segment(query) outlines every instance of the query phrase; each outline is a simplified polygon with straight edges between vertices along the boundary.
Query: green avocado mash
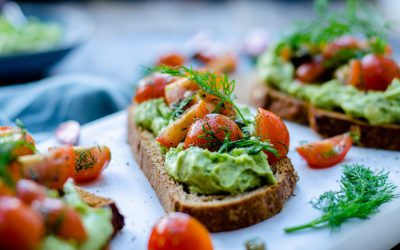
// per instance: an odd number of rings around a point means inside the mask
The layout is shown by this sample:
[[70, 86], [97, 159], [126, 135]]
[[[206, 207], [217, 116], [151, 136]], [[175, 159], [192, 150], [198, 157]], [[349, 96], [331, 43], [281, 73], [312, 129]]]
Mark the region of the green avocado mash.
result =
[[51, 48], [56, 46], [60, 43], [62, 36], [62, 32], [60, 27], [56, 24], [52, 23], [48, 23], [42, 22], [34, 18], [29, 18], [26, 24], [20, 27], [16, 28], [7, 20], [4, 16], [0, 15], [0, 55], [6, 55], [24, 52], [30, 52], [43, 50]]
[[294, 79], [295, 70], [293, 65], [282, 60], [277, 54], [277, 47], [267, 51], [260, 59], [258, 63], [258, 71], [261, 78], [267, 83], [280, 90], [298, 98], [305, 100], [320, 108], [331, 110], [341, 110], [346, 114], [352, 117], [364, 119], [373, 125], [392, 124], [400, 124], [400, 80], [395, 78], [389, 87], [386, 91], [373, 91], [363, 92], [349, 85], [344, 85], [335, 79], [320, 85], [312, 84], [302, 84]]
[[166, 155], [165, 168], [169, 175], [179, 182], [187, 184], [190, 191], [201, 194], [206, 194], [227, 193], [234, 194], [243, 192], [250, 189], [258, 187], [265, 184], [274, 184], [276, 181], [268, 163], [266, 155], [263, 152], [253, 155], [246, 154], [243, 149], [234, 149], [230, 154], [224, 153], [211, 152], [207, 150], [195, 147], [184, 150], [180, 147], [170, 149]]
[[89, 238], [85, 242], [78, 244], [73, 241], [67, 241], [53, 235], [46, 236], [40, 248], [42, 250], [51, 250], [55, 249], [60, 250], [90, 250], [103, 249], [113, 232], [113, 227], [111, 223], [112, 213], [110, 209], [104, 208], [92, 208], [80, 200], [79, 196], [76, 191], [71, 182], [69, 182], [65, 185], [64, 190], [65, 194], [63, 198], [66, 203], [67, 203], [80, 213], [85, 228]]
[[150, 131], [156, 135], [158, 135], [162, 129], [166, 127], [170, 122], [171, 113], [171, 109], [167, 106], [162, 98], [158, 99], [153, 99], [142, 103], [137, 106], [135, 110], [135, 122], [140, 126]]

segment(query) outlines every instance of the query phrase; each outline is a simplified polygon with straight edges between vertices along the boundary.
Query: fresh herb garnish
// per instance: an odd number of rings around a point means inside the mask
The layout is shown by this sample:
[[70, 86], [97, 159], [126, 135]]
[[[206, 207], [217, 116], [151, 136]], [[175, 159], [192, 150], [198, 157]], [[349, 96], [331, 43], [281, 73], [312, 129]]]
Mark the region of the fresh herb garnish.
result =
[[339, 228], [343, 223], [352, 218], [367, 219], [372, 215], [378, 212], [379, 206], [398, 197], [398, 194], [395, 194], [396, 186], [388, 181], [388, 172], [381, 171], [377, 172], [358, 164], [352, 165], [343, 165], [343, 174], [340, 181], [341, 185], [339, 191], [329, 191], [324, 193], [317, 199], [311, 202], [313, 207], [323, 212], [323, 215], [315, 219], [308, 223], [299, 226], [291, 227], [285, 229], [287, 233], [309, 228], [315, 228], [328, 227], [332, 229]]
[[383, 23], [368, 7], [363, 1], [362, 5], [359, 0], [348, 0], [347, 5], [345, 10], [336, 11], [328, 10], [329, 4], [329, 0], [315, 0], [315, 10], [317, 14], [317, 19], [309, 22], [303, 23], [292, 33], [286, 37], [281, 45], [288, 45], [294, 49], [299, 49], [306, 45], [307, 46], [319, 46], [345, 35], [353, 35], [357, 36], [361, 35], [367, 38], [370, 42], [370, 48], [373, 53], [380, 54], [384, 52], [387, 45], [387, 33], [390, 27], [389, 23]]
[[75, 168], [77, 171], [78, 172], [82, 170], [90, 169], [91, 168], [97, 163], [97, 159], [96, 158], [91, 151], [91, 149], [87, 149], [89, 150], [82, 150], [75, 159]]
[[229, 80], [228, 75], [218, 75], [212, 72], [208, 71], [197, 71], [190, 67], [190, 68], [184, 66], [174, 67], [173, 68], [163, 65], [155, 67], [150, 68], [151, 71], [166, 74], [177, 77], [184, 77], [198, 84], [200, 89], [206, 93], [215, 96], [221, 100], [219, 101], [223, 103], [226, 102], [232, 104], [234, 108], [242, 120], [247, 124], [249, 123], [244, 117], [237, 105], [233, 102], [236, 97], [233, 93], [236, 84], [234, 80]]
[[266, 248], [265, 243], [261, 238], [257, 237], [246, 241], [245, 246], [246, 246], [246, 250], [265, 250]]
[[173, 104], [172, 106], [172, 110], [171, 117], [173, 120], [179, 117], [184, 113], [185, 109], [188, 105], [194, 98], [194, 95], [191, 95], [178, 102]]

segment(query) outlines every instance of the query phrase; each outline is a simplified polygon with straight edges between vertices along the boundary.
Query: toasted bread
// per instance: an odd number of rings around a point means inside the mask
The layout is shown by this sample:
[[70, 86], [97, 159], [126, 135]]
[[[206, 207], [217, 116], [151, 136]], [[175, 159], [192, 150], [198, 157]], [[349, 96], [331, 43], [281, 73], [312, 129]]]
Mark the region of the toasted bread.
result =
[[124, 218], [120, 213], [114, 201], [110, 199], [95, 195], [84, 190], [78, 187], [75, 187], [81, 199], [90, 206], [94, 208], [107, 207], [111, 209], [112, 213], [112, 221], [113, 229], [114, 229], [112, 237], [114, 237], [123, 227], [125, 223]]
[[264, 84], [258, 84], [253, 86], [252, 97], [252, 104], [261, 107], [268, 109], [285, 119], [303, 124], [311, 125], [309, 126], [323, 137], [330, 137], [350, 131], [357, 131], [360, 136], [358, 146], [396, 150], [400, 150], [400, 125], [373, 125], [361, 120], [352, 118], [342, 113], [320, 109], [306, 102], [282, 92]]
[[149, 132], [140, 128], [135, 124], [134, 117], [134, 105], [129, 109], [128, 116], [128, 140], [134, 155], [140, 167], [154, 189], [166, 212], [170, 212], [174, 211], [186, 213], [196, 218], [201, 222], [212, 232], [227, 231], [242, 228], [255, 224], [272, 216], [280, 212], [286, 200], [292, 195], [298, 178], [289, 158], [285, 158], [272, 165], [271, 167], [277, 180], [277, 184], [261, 187], [251, 191], [236, 195], [199, 195], [192, 193], [188, 193], [182, 185], [174, 181], [167, 173], [164, 168], [164, 157], [156, 143], [154, 136]]

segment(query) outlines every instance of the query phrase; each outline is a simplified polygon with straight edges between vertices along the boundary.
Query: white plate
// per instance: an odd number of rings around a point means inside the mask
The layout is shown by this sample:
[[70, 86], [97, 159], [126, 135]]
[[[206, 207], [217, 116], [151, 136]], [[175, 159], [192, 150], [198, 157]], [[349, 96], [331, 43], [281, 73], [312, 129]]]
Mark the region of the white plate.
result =
[[[215, 249], [243, 250], [245, 241], [254, 237], [260, 237], [264, 239], [268, 250], [283, 249], [389, 249], [400, 242], [400, 199], [396, 199], [390, 203], [382, 205], [380, 212], [367, 221], [357, 220], [346, 223], [337, 231], [333, 232], [328, 229], [323, 229], [286, 234], [283, 228], [307, 222], [320, 214], [318, 210], [313, 209], [309, 203], [310, 199], [317, 196], [325, 191], [338, 188], [341, 171], [340, 166], [322, 170], [311, 170], [293, 149], [302, 141], [306, 140], [310, 141], [320, 139], [317, 135], [306, 127], [286, 122], [290, 131], [291, 141], [289, 156], [299, 175], [300, 179], [295, 190], [295, 194], [285, 205], [282, 212], [270, 219], [253, 226], [243, 229], [230, 232], [212, 234]], [[94, 193], [114, 199], [125, 218], [126, 225], [122, 232], [111, 242], [112, 249], [146, 249], [148, 239], [152, 226], [164, 213], [155, 193], [132, 156], [127, 140], [127, 123], [126, 112], [120, 112], [87, 125], [82, 129], [81, 145], [106, 144], [112, 149], [112, 160], [110, 166], [105, 171], [100, 179], [82, 187]], [[362, 163], [374, 169], [384, 169], [390, 171], [390, 180], [400, 187], [400, 152], [352, 147], [344, 163]], [[42, 149], [54, 145], [55, 141], [49, 140], [40, 145]]]

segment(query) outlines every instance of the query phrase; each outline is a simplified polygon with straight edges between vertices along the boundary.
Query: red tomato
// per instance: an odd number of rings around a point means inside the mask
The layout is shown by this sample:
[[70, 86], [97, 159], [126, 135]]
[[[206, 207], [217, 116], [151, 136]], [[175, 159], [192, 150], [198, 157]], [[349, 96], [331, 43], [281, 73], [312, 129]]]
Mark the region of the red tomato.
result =
[[24, 177], [33, 180], [50, 188], [55, 189], [61, 189], [64, 185], [68, 178], [72, 176], [74, 164], [74, 153], [72, 147], [66, 147], [62, 147], [53, 149], [46, 155], [31, 155], [19, 157], [18, 161], [22, 169]]
[[74, 147], [75, 159], [75, 164], [74, 171], [72, 176], [74, 180], [80, 182], [84, 182], [92, 180], [98, 177], [102, 172], [108, 165], [110, 161], [111, 157], [110, 149], [106, 146], [96, 146], [94, 147]]
[[33, 201], [37, 200], [41, 200], [45, 198], [46, 196], [46, 191], [44, 187], [30, 180], [23, 179], [18, 182], [16, 186], [16, 193], [17, 197], [27, 204], [30, 205]]
[[317, 62], [307, 62], [309, 63], [304, 63], [299, 66], [296, 71], [296, 76], [301, 82], [306, 83], [312, 83], [318, 81], [318, 77], [319, 79], [323, 73], [324, 73], [325, 69], [322, 64], [323, 63]]
[[353, 37], [348, 36], [344, 36], [337, 39], [331, 43], [327, 44], [323, 51], [323, 55], [327, 58], [330, 58], [334, 56], [338, 53], [343, 50], [353, 50], [358, 49], [363, 47], [363, 45], [360, 41]]
[[40, 214], [33, 210], [17, 198], [8, 196], [0, 197], [0, 249], [36, 249], [39, 245], [44, 235], [44, 224]]
[[14, 157], [25, 155], [33, 154], [35, 149], [35, 142], [31, 135], [27, 133], [23, 135], [20, 128], [7, 126], [0, 126], [0, 143], [2, 142], [11, 141], [15, 141], [22, 140], [26, 142], [31, 145], [22, 145], [14, 149], [12, 153]]
[[391, 59], [382, 55], [378, 55], [370, 54], [363, 57], [361, 62], [362, 66], [363, 77], [363, 81], [365, 89], [370, 90], [378, 90], [385, 91], [395, 77], [397, 77], [399, 73], [399, 69], [396, 63]]
[[139, 103], [153, 99], [160, 98], [164, 97], [165, 92], [165, 88], [169, 83], [173, 81], [173, 78], [169, 76], [163, 75], [157, 75], [153, 76], [147, 77], [141, 80], [137, 89], [134, 99], [135, 102]]
[[278, 152], [278, 157], [269, 152], [265, 152], [268, 156], [268, 161], [271, 165], [278, 160], [284, 158], [287, 154], [289, 149], [290, 139], [288, 130], [285, 124], [280, 117], [271, 112], [261, 108], [259, 108], [256, 118], [256, 123], [255, 127], [257, 136], [261, 137], [262, 140], [269, 140], [270, 142]]
[[305, 159], [311, 168], [325, 168], [330, 167], [342, 161], [351, 147], [353, 142], [352, 138], [348, 134], [344, 134], [320, 141], [305, 144], [300, 146], [296, 148], [297, 152]]
[[234, 72], [237, 66], [237, 58], [234, 54], [228, 53], [222, 55], [211, 59], [211, 60], [207, 62], [206, 68], [215, 72], [228, 73]]
[[176, 67], [184, 65], [185, 61], [185, 57], [183, 55], [176, 53], [170, 53], [172, 54], [167, 54], [163, 56], [158, 59], [157, 65], [165, 65], [171, 67]]
[[159, 220], [153, 228], [148, 244], [148, 250], [211, 250], [213, 249], [210, 235], [207, 229], [200, 222], [186, 214], [180, 213], [170, 213]]
[[46, 199], [39, 201], [35, 201], [32, 205], [33, 208], [41, 213], [46, 223], [46, 226], [50, 232], [52, 232], [57, 235], [66, 239], [72, 239], [78, 241], [83, 241], [87, 239], [87, 234], [80, 217], [79, 213], [72, 208], [65, 204], [59, 199], [46, 198]]
[[[235, 141], [241, 139], [243, 136], [242, 132], [236, 123], [231, 119], [223, 115], [217, 114], [207, 114], [204, 118], [200, 119], [193, 123], [190, 127], [184, 143], [184, 147], [187, 148], [194, 146], [205, 148], [212, 150], [217, 150], [222, 144], [228, 134], [231, 141]], [[204, 130], [210, 131], [214, 135], [207, 134]]]

